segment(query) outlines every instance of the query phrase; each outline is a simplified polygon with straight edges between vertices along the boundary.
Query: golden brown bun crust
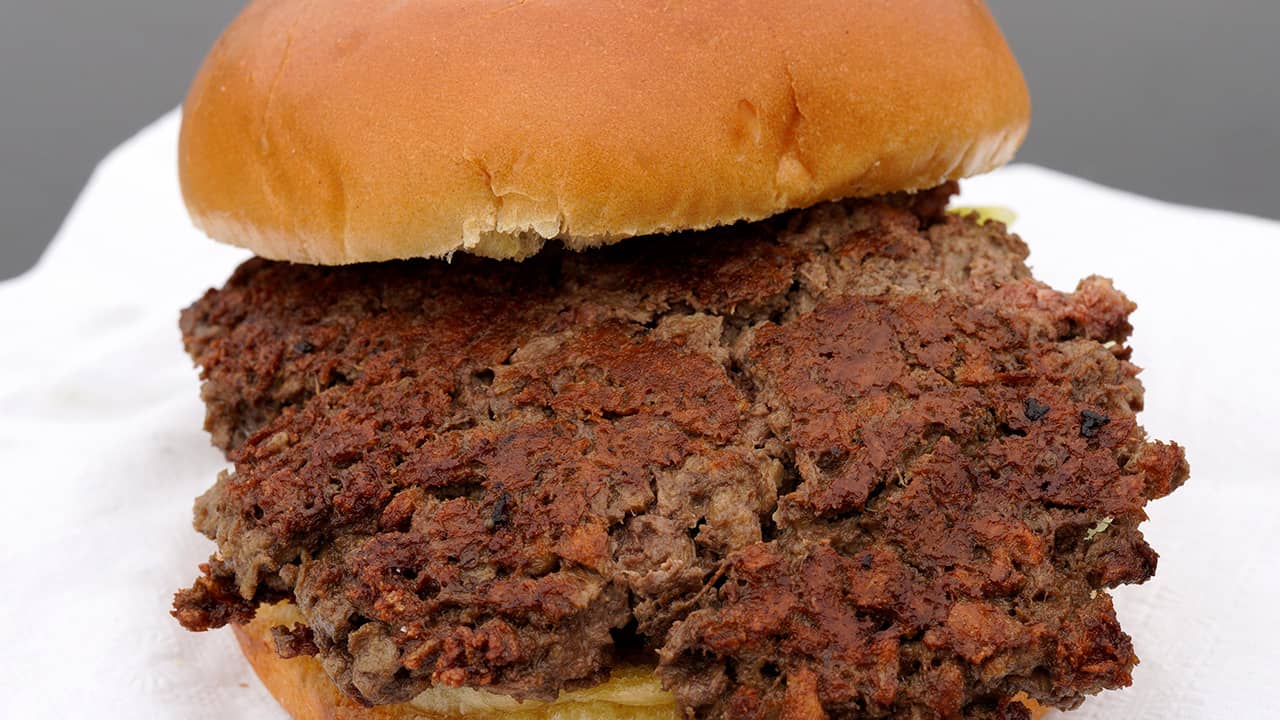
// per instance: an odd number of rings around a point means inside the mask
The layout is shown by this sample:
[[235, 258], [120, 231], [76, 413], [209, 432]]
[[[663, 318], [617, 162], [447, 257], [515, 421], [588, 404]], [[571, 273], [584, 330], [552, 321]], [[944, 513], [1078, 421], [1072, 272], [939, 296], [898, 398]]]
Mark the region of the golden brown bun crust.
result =
[[[510, 699], [490, 695], [488, 703], [473, 691], [449, 689], [433, 690], [410, 703], [369, 708], [360, 705], [340, 693], [315, 659], [303, 657], [286, 660], [276, 655], [270, 630], [275, 624], [291, 626], [302, 619], [296, 608], [288, 604], [261, 607], [252, 623], [233, 627], [241, 648], [265, 686], [292, 717], [302, 720], [568, 720], [681, 720], [673, 698], [658, 688], [651, 669], [633, 668], [620, 672], [604, 686], [572, 693], [563, 702], [554, 705], [532, 702], [520, 704]], [[636, 695], [637, 676], [641, 685], [650, 686]], [[458, 710], [465, 704], [468, 710], [464, 713]]]
[[311, 657], [302, 657], [286, 660], [276, 654], [270, 628], [275, 624], [287, 622], [285, 618], [275, 618], [277, 608], [263, 607], [254, 621], [246, 626], [233, 625], [233, 629], [242, 651], [263, 683], [284, 709], [296, 720], [435, 720], [411, 712], [404, 706], [366, 708], [343, 695], [324, 672], [319, 662]]
[[591, 2], [388, 0], [256, 0], [213, 47], [186, 100], [180, 150], [181, 179], [187, 205], [197, 224], [211, 236], [271, 258], [330, 264], [447, 254], [460, 249], [502, 257], [524, 257], [551, 236], [578, 247], [623, 237], [755, 219], [830, 199], [923, 188], [995, 168], [1011, 158], [1028, 129], [1029, 103], [1023, 76], [982, 0], [738, 0]]
[[[254, 621], [246, 626], [233, 626], [240, 647], [263, 683], [285, 710], [296, 720], [497, 720], [503, 717], [513, 717], [513, 713], [476, 713], [445, 715], [429, 712], [408, 703], [390, 706], [364, 707], [340, 693], [315, 659], [303, 657], [286, 660], [276, 654], [270, 628], [275, 625], [291, 625], [302, 619], [291, 605], [284, 604], [260, 608]], [[633, 707], [600, 704], [583, 713], [571, 714], [574, 718], [590, 717], [596, 720], [646, 720], [657, 717], [676, 717], [675, 709]], [[518, 714], [520, 720], [543, 720], [554, 715], [533, 709]], [[1038, 720], [1046, 715], [1047, 711], [1034, 702], [1024, 697], [1019, 700], [1031, 708], [1033, 719]]]

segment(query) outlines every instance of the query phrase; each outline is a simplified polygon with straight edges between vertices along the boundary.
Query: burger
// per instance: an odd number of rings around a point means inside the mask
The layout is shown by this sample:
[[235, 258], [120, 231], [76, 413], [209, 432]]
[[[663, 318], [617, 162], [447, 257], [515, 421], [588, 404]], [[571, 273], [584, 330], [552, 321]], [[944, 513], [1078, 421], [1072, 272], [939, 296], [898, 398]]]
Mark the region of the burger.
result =
[[209, 235], [257, 254], [181, 315], [184, 344], [202, 373], [207, 429], [230, 466], [195, 504], [195, 527], [218, 544], [192, 585], [176, 594], [173, 616], [191, 631], [230, 626], [265, 685], [295, 718], [618, 718], [1029, 718], [1033, 707], [1075, 708], [1089, 695], [1130, 684], [1136, 650], [1117, 622], [1108, 590], [1151, 578], [1158, 558], [1138, 529], [1147, 502], [1177, 489], [1189, 472], [1180, 447], [1148, 439], [1135, 418], [1144, 398], [1126, 341], [1133, 304], [1102, 277], [1062, 293], [1032, 278], [1023, 241], [996, 219], [949, 208], [958, 180], [1007, 163], [1026, 134], [1030, 111], [1024, 80], [988, 10], [977, 0], [735, 0], [592, 2], [514, 0], [254, 1], [213, 48], [185, 102], [180, 153], [182, 191], [194, 222]]

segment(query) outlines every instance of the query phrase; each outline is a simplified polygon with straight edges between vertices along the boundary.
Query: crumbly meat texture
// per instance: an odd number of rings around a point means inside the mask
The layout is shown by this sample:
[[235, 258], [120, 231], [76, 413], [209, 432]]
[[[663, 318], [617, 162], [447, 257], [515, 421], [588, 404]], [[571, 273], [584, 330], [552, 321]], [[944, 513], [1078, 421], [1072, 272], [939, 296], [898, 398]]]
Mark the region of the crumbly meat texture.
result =
[[830, 204], [762, 222], [579, 253], [549, 251], [519, 265], [468, 258], [329, 268], [250, 261], [181, 317], [187, 349], [203, 369], [208, 430], [235, 465], [196, 504], [196, 526], [220, 548], [193, 587], [177, 594], [175, 616], [192, 630], [245, 621], [259, 603], [291, 599], [308, 623], [275, 632], [283, 654], [315, 653], [343, 691], [371, 705], [405, 701], [432, 684], [480, 687], [524, 699], [600, 682], [621, 654], [647, 654], [684, 709], [697, 716], [751, 718], [888, 717], [1022, 718], [1014, 693], [1068, 709], [1093, 692], [1127, 685], [1137, 656], [1117, 622], [1106, 589], [1150, 578], [1157, 560], [1138, 530], [1147, 500], [1166, 495], [1188, 476], [1180, 447], [1149, 441], [1134, 419], [1143, 395], [1124, 343], [1133, 305], [1102, 278], [1086, 278], [1073, 293], [1060, 293], [1030, 278], [1024, 244], [1000, 225], [944, 212], [953, 185], [929, 193]]

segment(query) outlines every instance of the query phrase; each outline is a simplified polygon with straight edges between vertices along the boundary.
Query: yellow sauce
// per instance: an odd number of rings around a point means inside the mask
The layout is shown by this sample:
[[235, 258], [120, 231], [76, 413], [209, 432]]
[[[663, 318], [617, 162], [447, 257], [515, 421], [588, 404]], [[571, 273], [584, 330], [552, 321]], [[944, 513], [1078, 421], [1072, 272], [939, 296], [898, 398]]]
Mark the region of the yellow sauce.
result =
[[948, 209], [948, 212], [959, 215], [976, 215], [978, 223], [982, 224], [994, 220], [1009, 226], [1018, 219], [1016, 213], [1010, 208], [999, 206], [961, 206]]
[[416, 708], [438, 716], [464, 716], [478, 718], [509, 718], [513, 720], [675, 720], [680, 717], [673, 697], [662, 688], [651, 667], [630, 666], [614, 670], [609, 681], [593, 688], [564, 693], [554, 702], [527, 701], [521, 702], [509, 697], [469, 688], [431, 688], [410, 702]]

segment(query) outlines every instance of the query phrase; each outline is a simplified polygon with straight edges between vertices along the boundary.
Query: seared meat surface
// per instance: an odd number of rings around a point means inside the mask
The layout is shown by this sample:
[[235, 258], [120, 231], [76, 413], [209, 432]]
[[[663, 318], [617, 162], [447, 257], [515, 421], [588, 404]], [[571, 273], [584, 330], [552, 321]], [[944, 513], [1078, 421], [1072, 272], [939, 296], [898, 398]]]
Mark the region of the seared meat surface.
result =
[[1157, 560], [1138, 530], [1146, 501], [1168, 494], [1188, 476], [1180, 447], [1149, 441], [1134, 419], [1143, 397], [1125, 342], [1132, 304], [1103, 278], [1086, 278], [1072, 294], [1055, 291], [1029, 276], [1025, 246], [1001, 226], [945, 213], [952, 185], [926, 193], [838, 203], [718, 230], [639, 239], [584, 254], [551, 250], [518, 264], [470, 258], [322, 268], [252, 260], [183, 314], [186, 348], [203, 370], [208, 430], [235, 465], [196, 504], [196, 525], [220, 548], [196, 583], [176, 596], [175, 616], [196, 631], [249, 619], [260, 602], [292, 599], [308, 626], [277, 630], [282, 654], [315, 653], [344, 692], [372, 705], [405, 701], [432, 684], [478, 687], [514, 696], [542, 698], [601, 681], [622, 653], [647, 655], [686, 711], [709, 717], [1022, 717], [1016, 693], [1070, 708], [1092, 692], [1127, 685], [1136, 657], [1105, 590], [1151, 577]]

